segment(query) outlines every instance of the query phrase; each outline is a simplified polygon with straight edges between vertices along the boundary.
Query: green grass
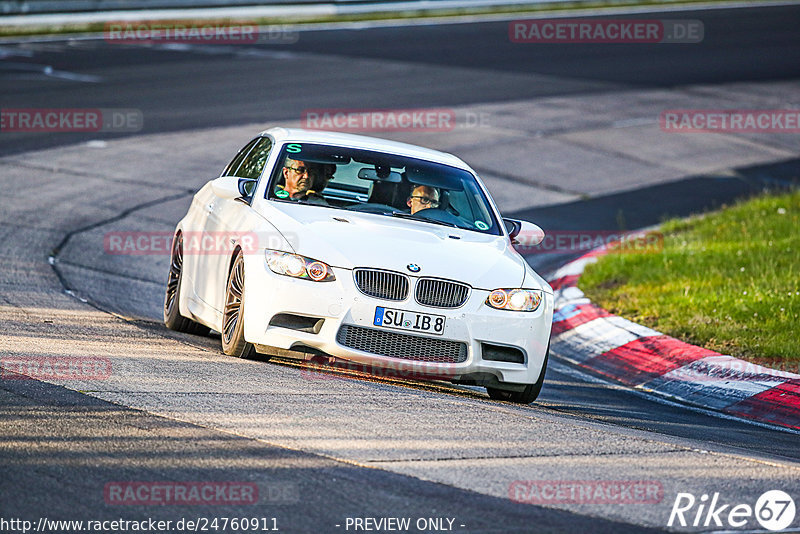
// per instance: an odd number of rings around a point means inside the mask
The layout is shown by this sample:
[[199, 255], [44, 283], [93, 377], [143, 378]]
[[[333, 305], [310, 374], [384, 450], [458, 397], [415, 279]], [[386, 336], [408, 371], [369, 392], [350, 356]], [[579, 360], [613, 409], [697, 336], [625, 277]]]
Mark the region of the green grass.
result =
[[787, 370], [797, 370], [800, 359], [800, 190], [789, 193], [763, 195], [711, 213], [682, 220], [669, 220], [659, 229], [664, 235], [664, 250], [644, 253], [610, 254], [588, 268], [578, 284], [590, 299], [612, 312], [699, 346], [766, 365], [784, 365]]

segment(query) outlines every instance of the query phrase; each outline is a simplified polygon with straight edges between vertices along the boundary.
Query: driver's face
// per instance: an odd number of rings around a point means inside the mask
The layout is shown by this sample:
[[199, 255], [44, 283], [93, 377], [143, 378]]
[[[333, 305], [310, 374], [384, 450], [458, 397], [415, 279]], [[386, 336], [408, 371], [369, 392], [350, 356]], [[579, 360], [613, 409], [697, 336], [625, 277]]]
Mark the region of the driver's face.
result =
[[317, 168], [312, 164], [308, 164], [302, 161], [287, 159], [283, 170], [286, 186], [286, 191], [292, 196], [309, 190], [317, 173]]

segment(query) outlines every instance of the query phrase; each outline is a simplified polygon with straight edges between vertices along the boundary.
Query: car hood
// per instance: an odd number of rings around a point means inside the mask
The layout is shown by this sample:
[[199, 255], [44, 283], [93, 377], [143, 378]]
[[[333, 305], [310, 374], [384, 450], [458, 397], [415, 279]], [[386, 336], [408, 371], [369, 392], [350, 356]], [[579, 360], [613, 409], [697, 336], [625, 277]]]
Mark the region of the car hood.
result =
[[526, 264], [504, 236], [496, 236], [434, 224], [374, 214], [361, 213], [314, 206], [277, 203], [266, 217], [277, 227], [298, 254], [325, 262], [335, 268], [371, 267], [412, 274], [407, 267], [410, 263], [420, 266], [419, 276], [438, 277], [462, 281], [476, 288], [520, 287], [525, 277]]

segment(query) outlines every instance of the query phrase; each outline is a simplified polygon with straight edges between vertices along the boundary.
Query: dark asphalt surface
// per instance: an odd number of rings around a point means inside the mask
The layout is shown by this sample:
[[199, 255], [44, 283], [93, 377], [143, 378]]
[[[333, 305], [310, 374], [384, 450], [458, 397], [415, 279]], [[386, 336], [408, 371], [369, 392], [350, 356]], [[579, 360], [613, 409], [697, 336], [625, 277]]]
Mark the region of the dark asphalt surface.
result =
[[[345, 532], [346, 517], [452, 518], [455, 532], [485, 533], [498, 532], [526, 532], [534, 525], [537, 532], [563, 532], [567, 527], [602, 533], [649, 531], [640, 527], [500, 499], [383, 471], [352, 465], [311, 454], [270, 446], [258, 441], [167, 419], [119, 406], [60, 387], [31, 380], [22, 379], [0, 381], [0, 419], [19, 422], [11, 432], [4, 432], [0, 444], [2, 463], [0, 518], [32, 521], [35, 526], [41, 517], [51, 520], [152, 520], [177, 522], [183, 518], [197, 522], [201, 518], [265, 518], [271, 528], [273, 517], [280, 532]], [[256, 504], [171, 505], [119, 504], [104, 492], [106, 485], [124, 481], [248, 483], [259, 488]], [[68, 532], [68, 529], [53, 529], [49, 532]]]
[[[508, 39], [508, 22], [302, 32], [296, 44], [239, 47], [238, 55], [210, 45], [203, 54], [92, 41], [77, 41], [66, 47], [44, 44], [23, 48], [36, 53], [30, 58], [8, 55], [0, 63], [0, 108], [133, 108], [141, 110], [145, 119], [143, 134], [218, 126], [299, 119], [308, 108], [400, 108], [450, 106], [507, 101], [537, 97], [615, 91], [626, 88], [672, 87], [740, 81], [793, 79], [800, 76], [800, 34], [797, 30], [800, 5], [783, 7], [677, 12], [623, 18], [701, 19], [706, 30], [703, 42], [695, 44], [513, 44]], [[0, 155], [85, 140], [86, 134], [54, 135], [5, 132]], [[35, 73], [31, 66], [49, 66], [59, 71], [102, 77], [103, 83], [76, 82]], [[286, 61], [257, 52], [283, 54], [299, 52], [319, 54]], [[328, 61], [327, 56], [350, 59], [344, 67], [342, 61]], [[449, 68], [444, 76], [436, 69]]]
[[[796, 79], [800, 74], [800, 6], [770, 8], [672, 13], [658, 17], [702, 19], [706, 40], [698, 45], [513, 45], [507, 41], [507, 22], [302, 33], [299, 43], [290, 46], [252, 47], [237, 54], [173, 51], [113, 45], [99, 41], [77, 42], [70, 46], [30, 45], [32, 57], [10, 55], [0, 61], [0, 108], [138, 108], [146, 119], [142, 134], [248, 123], [296, 120], [309, 108], [453, 106], [556, 95], [612, 91], [633, 87], [670, 87], [738, 81]], [[113, 480], [245, 480], [297, 490], [298, 501], [249, 509], [234, 508], [148, 509], [147, 515], [169, 518], [234, 514], [274, 517], [291, 532], [333, 531], [331, 509], [341, 516], [455, 516], [473, 532], [584, 530], [588, 532], [643, 531], [640, 527], [526, 505], [289, 450], [116, 406], [55, 386], [24, 380], [0, 381], [0, 414], [4, 430], [0, 442], [0, 516], [35, 518], [52, 509], [51, 518], [142, 518], [142, 509], [107, 506], [97, 488]], [[759, 458], [800, 458], [797, 436], [654, 402], [623, 390], [583, 381], [563, 367], [549, 371], [541, 399], [534, 407], [688, 440]], [[525, 210], [516, 214], [563, 230], [595, 220], [595, 228], [617, 228], [621, 209], [630, 228], [657, 223], [661, 218], [716, 206], [760, 189], [768, 179], [796, 176], [797, 162], [744, 171], [750, 179], [697, 179], [556, 207]], [[0, 156], [103, 137], [96, 134], [25, 134], [5, 132], [0, 145]], [[49, 65], [61, 71], [99, 76], [105, 81], [99, 85], [53, 78], [19, 65]], [[312, 52], [295, 63], [276, 60], [272, 53]], [[464, 68], [443, 78], [435, 75], [439, 66]], [[647, 198], [661, 200], [638, 210], [632, 207]], [[346, 68], [327, 57], [348, 58]], [[94, 165], [115, 165], [101, 160]]]

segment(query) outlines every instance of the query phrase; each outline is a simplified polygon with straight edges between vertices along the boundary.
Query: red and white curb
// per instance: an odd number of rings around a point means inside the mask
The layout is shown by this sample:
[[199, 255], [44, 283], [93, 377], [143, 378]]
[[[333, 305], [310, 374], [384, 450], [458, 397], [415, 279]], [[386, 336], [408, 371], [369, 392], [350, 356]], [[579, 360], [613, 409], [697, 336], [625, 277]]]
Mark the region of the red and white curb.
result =
[[606, 253], [606, 249], [597, 249], [561, 267], [549, 278], [555, 294], [555, 306], [551, 344], [553, 352], [570, 362], [630, 386], [693, 405], [744, 418], [800, 430], [800, 375], [768, 368], [688, 344], [610, 313], [591, 302], [576, 285], [587, 264]]

